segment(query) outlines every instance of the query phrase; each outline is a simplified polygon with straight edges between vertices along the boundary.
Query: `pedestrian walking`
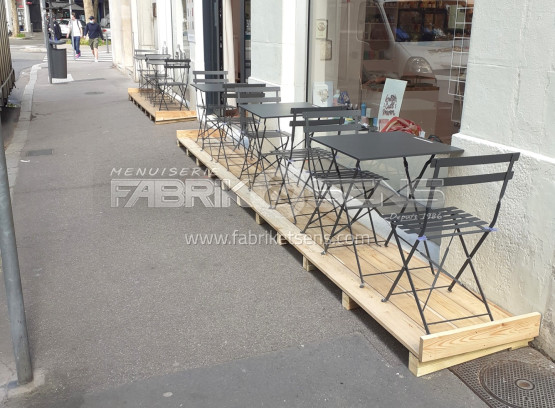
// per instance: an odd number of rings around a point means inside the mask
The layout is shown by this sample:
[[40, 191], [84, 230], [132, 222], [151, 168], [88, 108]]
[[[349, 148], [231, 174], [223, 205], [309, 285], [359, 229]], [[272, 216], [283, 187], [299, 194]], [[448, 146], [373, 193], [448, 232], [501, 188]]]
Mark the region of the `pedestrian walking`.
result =
[[72, 37], [72, 43], [75, 53], [76, 58], [79, 58], [81, 56], [80, 47], [80, 40], [83, 33], [82, 24], [81, 26], [81, 21], [77, 19], [75, 13], [72, 13], [71, 19], [68, 32], [65, 38], [69, 38], [70, 33]]
[[49, 19], [47, 16], [48, 28], [48, 33], [51, 41], [56, 41], [60, 40], [62, 36], [61, 29], [61, 28], [58, 22], [54, 16], [50, 15]]
[[89, 40], [89, 44], [95, 58], [94, 62], [98, 62], [98, 47], [100, 39], [104, 40], [101, 27], [95, 20], [95, 16], [90, 16], [87, 24], [85, 28], [85, 36], [88, 36]]

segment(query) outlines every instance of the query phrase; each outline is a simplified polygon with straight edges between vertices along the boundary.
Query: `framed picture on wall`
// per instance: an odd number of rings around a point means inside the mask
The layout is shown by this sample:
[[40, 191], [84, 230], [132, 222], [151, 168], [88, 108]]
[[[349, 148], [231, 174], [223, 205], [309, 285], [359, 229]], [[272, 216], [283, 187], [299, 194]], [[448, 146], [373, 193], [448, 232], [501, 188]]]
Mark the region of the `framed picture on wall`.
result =
[[316, 19], [315, 28], [315, 38], [318, 39], [327, 39], [327, 31], [328, 21], [325, 19]]

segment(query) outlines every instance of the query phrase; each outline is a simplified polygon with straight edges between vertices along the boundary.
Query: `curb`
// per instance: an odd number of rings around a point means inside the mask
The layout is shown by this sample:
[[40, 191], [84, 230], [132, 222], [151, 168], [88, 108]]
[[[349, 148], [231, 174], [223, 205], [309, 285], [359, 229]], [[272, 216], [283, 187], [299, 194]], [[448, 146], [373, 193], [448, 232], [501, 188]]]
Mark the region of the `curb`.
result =
[[39, 69], [41, 69], [41, 64], [35, 64], [31, 69], [29, 81], [24, 90], [22, 97], [20, 113], [18, 122], [15, 128], [12, 140], [6, 151], [6, 157], [10, 190], [10, 194], [13, 194], [13, 187], [15, 186], [18, 172], [19, 161], [21, 156], [21, 152], [23, 149], [27, 140], [31, 117], [32, 109], [32, 104], [34, 89], [37, 79]]

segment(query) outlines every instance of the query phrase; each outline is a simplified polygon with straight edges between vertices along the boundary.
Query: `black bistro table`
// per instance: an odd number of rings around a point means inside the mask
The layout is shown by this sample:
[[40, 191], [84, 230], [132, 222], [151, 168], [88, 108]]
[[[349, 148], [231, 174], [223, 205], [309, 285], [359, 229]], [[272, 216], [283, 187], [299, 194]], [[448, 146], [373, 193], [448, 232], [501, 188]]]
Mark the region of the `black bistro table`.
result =
[[[405, 211], [410, 200], [414, 201], [414, 192], [429, 165], [434, 157], [439, 154], [448, 154], [463, 153], [463, 149], [414, 136], [408, 133], [398, 131], [394, 132], [374, 132], [354, 134], [343, 134], [331, 136], [311, 137], [311, 143], [318, 143], [331, 149], [334, 162], [330, 169], [337, 169], [341, 166], [337, 162], [338, 152], [355, 160], [355, 176], [348, 180], [342, 180], [338, 178], [343, 196], [337, 214], [337, 219], [331, 233], [327, 239], [325, 250], [327, 249], [332, 238], [348, 227], [352, 237], [353, 247], [362, 284], [363, 284], [363, 274], [356, 248], [357, 242], [352, 231], [352, 223], [361, 218], [360, 214], [364, 210], [370, 212], [377, 207], [370, 202], [370, 197], [376, 189], [371, 190], [362, 198], [364, 202], [360, 205], [349, 205], [349, 196], [356, 180], [356, 172], [362, 172], [361, 162], [376, 160], [402, 158], [407, 181], [406, 185], [402, 187], [390, 196], [385, 198], [385, 202], [403, 190], [408, 189], [408, 200], [403, 206], [401, 212]], [[411, 177], [407, 157], [429, 156], [419, 173], [413, 180]], [[320, 221], [320, 230], [323, 230], [320, 206], [324, 200], [320, 198], [304, 230], [313, 222]], [[341, 229], [337, 229], [339, 220], [344, 213], [347, 217], [347, 226]], [[358, 212], [354, 217], [349, 215], [348, 209], [354, 209]], [[386, 239], [386, 244], [391, 239], [391, 235]], [[323, 196], [320, 190], [319, 197]], [[330, 189], [329, 185], [324, 188]]]
[[[273, 102], [271, 103], [263, 103], [239, 104], [239, 108], [250, 114], [254, 117], [259, 119], [254, 121], [253, 125], [254, 129], [254, 145], [251, 151], [251, 156], [256, 155], [254, 163], [249, 165], [245, 156], [245, 164], [241, 174], [246, 170], [247, 172], [250, 167], [254, 166], [255, 170], [252, 183], [249, 175], [249, 188], [251, 187], [259, 173], [259, 168], [262, 164], [262, 174], [264, 166], [263, 161], [264, 160], [263, 149], [264, 141], [270, 137], [270, 133], [267, 129], [267, 120], [272, 119], [279, 119], [293, 117], [291, 110], [295, 108], [308, 108], [316, 106], [307, 102]], [[272, 135], [283, 136], [289, 136], [282, 132], [278, 126], [277, 132], [273, 130]], [[283, 146], [283, 142], [280, 141], [279, 145], [273, 148], [279, 148]]]

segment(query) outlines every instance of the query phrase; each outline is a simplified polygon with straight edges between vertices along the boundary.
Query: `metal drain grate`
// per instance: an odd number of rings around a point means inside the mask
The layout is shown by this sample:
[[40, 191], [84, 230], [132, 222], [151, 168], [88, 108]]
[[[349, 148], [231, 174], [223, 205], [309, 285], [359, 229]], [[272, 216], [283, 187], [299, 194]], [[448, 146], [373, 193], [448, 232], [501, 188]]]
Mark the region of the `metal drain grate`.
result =
[[53, 149], [42, 149], [40, 150], [31, 150], [27, 151], [26, 156], [35, 156], [48, 155], [52, 155], [53, 153]]
[[104, 92], [96, 91], [92, 91], [90, 92], [85, 92], [85, 95], [97, 95], [104, 94]]
[[540, 408], [555, 407], [555, 364], [536, 351], [530, 348], [525, 348], [517, 350], [501, 352], [452, 367], [451, 371], [455, 374], [491, 407], [496, 408]]

